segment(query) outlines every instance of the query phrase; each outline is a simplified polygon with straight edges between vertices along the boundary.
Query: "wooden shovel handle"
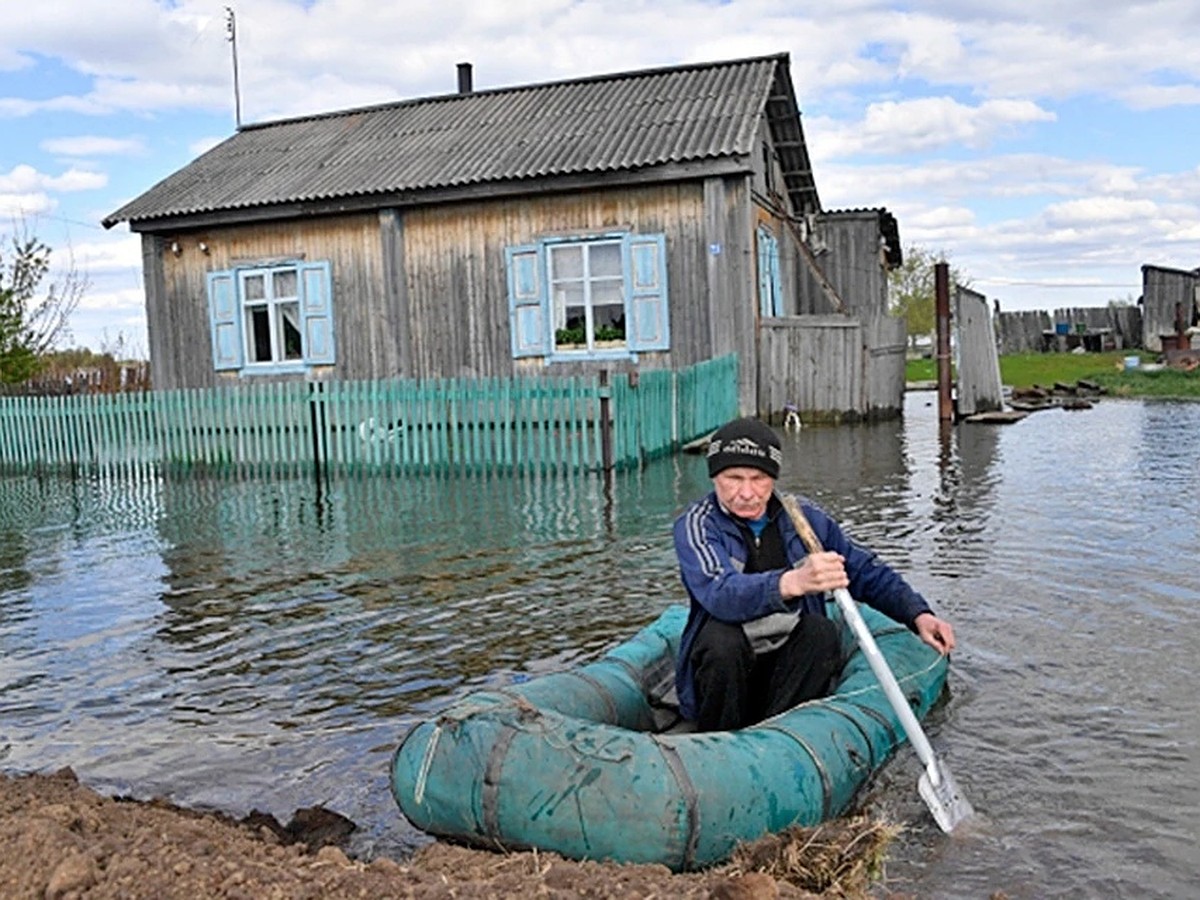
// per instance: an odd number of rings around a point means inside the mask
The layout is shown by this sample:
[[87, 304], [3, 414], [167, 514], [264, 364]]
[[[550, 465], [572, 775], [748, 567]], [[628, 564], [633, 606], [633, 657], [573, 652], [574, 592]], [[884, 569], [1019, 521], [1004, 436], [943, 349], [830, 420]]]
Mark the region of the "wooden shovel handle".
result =
[[822, 543], [816, 534], [793, 496], [780, 493], [779, 497], [782, 504], [798, 533], [804, 545], [809, 553], [821, 552], [823, 548]]

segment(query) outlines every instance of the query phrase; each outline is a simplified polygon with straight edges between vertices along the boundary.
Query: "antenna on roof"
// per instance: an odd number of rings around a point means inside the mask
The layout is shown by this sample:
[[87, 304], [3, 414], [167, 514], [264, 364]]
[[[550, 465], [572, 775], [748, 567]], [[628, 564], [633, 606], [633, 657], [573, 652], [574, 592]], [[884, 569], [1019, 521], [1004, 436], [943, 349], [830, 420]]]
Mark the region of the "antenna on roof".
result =
[[236, 33], [236, 23], [234, 10], [229, 6], [225, 7], [226, 14], [227, 38], [231, 43], [234, 96], [235, 100], [235, 124], [239, 131], [241, 127], [241, 112]]

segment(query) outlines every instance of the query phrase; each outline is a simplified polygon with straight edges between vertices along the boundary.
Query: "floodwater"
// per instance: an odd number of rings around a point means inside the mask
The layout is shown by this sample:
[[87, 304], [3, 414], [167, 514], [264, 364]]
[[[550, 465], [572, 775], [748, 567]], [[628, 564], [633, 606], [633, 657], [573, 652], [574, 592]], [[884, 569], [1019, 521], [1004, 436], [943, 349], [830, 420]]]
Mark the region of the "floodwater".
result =
[[[559, 669], [596, 657], [681, 597], [668, 532], [675, 513], [707, 486], [700, 457], [678, 456], [617, 477], [608, 492], [599, 478], [349, 479], [328, 484], [143, 478], [0, 479], [0, 769], [13, 773], [70, 767], [98, 790], [244, 814], [255, 808], [285, 819], [297, 808], [320, 803], [357, 821], [356, 853], [401, 855], [427, 840], [404, 822], [387, 790], [389, 756], [408, 727], [474, 687]], [[893, 848], [890, 887], [922, 897], [1191, 897], [1200, 878], [1200, 693], [1196, 690], [1200, 543], [1200, 404], [1105, 400], [1089, 411], [1045, 411], [1009, 426], [963, 425], [939, 434], [934, 394], [912, 393], [902, 422], [786, 433], [783, 488], [803, 491], [840, 518], [849, 532], [897, 566], [958, 629], [948, 697], [925, 723], [933, 743], [980, 815], [952, 838], [938, 832], [915, 792], [919, 765], [905, 746], [872, 785], [869, 801], [912, 825]]]

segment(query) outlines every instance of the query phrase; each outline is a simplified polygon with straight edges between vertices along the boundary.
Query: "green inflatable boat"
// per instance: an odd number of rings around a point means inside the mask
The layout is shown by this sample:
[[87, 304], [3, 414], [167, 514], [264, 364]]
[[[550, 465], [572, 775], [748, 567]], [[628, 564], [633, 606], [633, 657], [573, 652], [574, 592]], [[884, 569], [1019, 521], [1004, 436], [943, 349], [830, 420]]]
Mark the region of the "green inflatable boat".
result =
[[[439, 837], [491, 848], [551, 850], [570, 858], [665, 864], [676, 872], [706, 867], [726, 860], [738, 843], [795, 825], [812, 825], [845, 812], [866, 780], [904, 742], [904, 731], [868, 663], [843, 625], [848, 660], [833, 695], [802, 705], [752, 727], [732, 732], [688, 733], [671, 720], [671, 706], [659, 698], [671, 685], [676, 650], [688, 610], [677, 604], [602, 659], [579, 668], [469, 695], [407, 733], [392, 759], [391, 786], [400, 810], [415, 827]], [[901, 625], [862, 605], [862, 614], [918, 719], [926, 714], [944, 687], [948, 662]], [[830, 618], [841, 619], [832, 603]]]

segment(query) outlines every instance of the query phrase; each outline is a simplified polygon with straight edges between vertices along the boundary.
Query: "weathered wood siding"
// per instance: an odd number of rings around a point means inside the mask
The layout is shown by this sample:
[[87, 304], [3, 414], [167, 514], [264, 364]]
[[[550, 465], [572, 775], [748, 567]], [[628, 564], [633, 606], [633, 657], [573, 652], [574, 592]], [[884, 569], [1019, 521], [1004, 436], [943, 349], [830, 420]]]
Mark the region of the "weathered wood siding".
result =
[[838, 421], [857, 418], [861, 410], [863, 391], [863, 339], [861, 322], [854, 317], [839, 315], [784, 317], [763, 321], [759, 367], [759, 398], [757, 414], [768, 421], [780, 422], [788, 405], [797, 406], [805, 421]]
[[906, 331], [903, 320], [880, 315], [863, 318], [834, 314], [774, 318], [763, 320], [758, 373], [759, 387], [758, 416], [773, 422], [782, 422], [787, 405], [796, 406], [804, 422], [851, 422], [900, 416], [903, 406]]
[[1177, 334], [1177, 307], [1182, 316], [1184, 328], [1190, 327], [1193, 323], [1197, 308], [1200, 304], [1200, 276], [1192, 272], [1146, 265], [1142, 267], [1143, 281], [1143, 345], [1147, 350], [1162, 352], [1162, 336]]
[[907, 329], [905, 319], [877, 313], [863, 318], [865, 342], [863, 411], [868, 418], [889, 418], [899, 415], [903, 409], [906, 375]]
[[844, 303], [844, 311], [849, 314], [868, 315], [887, 313], [887, 278], [881, 250], [881, 236], [878, 211], [869, 211], [823, 215], [818, 218], [815, 232], [818, 264], [832, 286]]
[[[621, 230], [642, 234], [666, 234], [671, 350], [639, 355], [637, 366], [651, 368], [684, 366], [730, 352], [744, 354], [753, 348], [754, 303], [746, 260], [749, 238], [744, 224], [746, 192], [737, 179], [714, 178], [703, 182], [455, 205], [410, 210], [402, 213], [406, 300], [413, 352], [411, 377], [503, 375], [543, 367], [542, 360], [512, 360], [504, 250], [549, 235], [589, 235]], [[555, 372], [595, 371], [597, 363], [553, 363]], [[609, 364], [608, 369], [633, 368], [633, 363]]]
[[[736, 176], [662, 185], [381, 211], [313, 219], [234, 226], [143, 238], [153, 379], [157, 388], [206, 387], [238, 378], [213, 371], [206, 289], [206, 273], [244, 265], [289, 260], [329, 260], [332, 271], [337, 365], [314, 375], [342, 379], [503, 376], [545, 370], [541, 360], [516, 361], [512, 358], [504, 249], [549, 235], [585, 235], [617, 230], [666, 234], [671, 350], [639, 355], [639, 360], [605, 364], [610, 369], [681, 367], [733, 352], [741, 359], [753, 359], [757, 316], [747, 177]], [[744, 409], [754, 406], [754, 367], [743, 366], [739, 392]], [[598, 363], [555, 363], [549, 368], [557, 373], [595, 372]]]
[[1003, 395], [995, 333], [986, 296], [958, 285], [955, 292], [952, 318], [957, 339], [956, 380], [956, 413], [961, 417], [1003, 409]]
[[[214, 372], [206, 284], [206, 273], [242, 265], [297, 260], [329, 260], [332, 270], [335, 304], [336, 377], [346, 380], [400, 375], [396, 336], [403, 324], [392, 319], [384, 297], [382, 247], [378, 214], [364, 213], [341, 216], [223, 227], [158, 238], [150, 234], [143, 237], [144, 270], [147, 283], [147, 309], [153, 383], [157, 389], [213, 386], [238, 377]], [[316, 370], [309, 377], [331, 377], [335, 372]], [[178, 255], [172, 250], [172, 243], [180, 245]]]

